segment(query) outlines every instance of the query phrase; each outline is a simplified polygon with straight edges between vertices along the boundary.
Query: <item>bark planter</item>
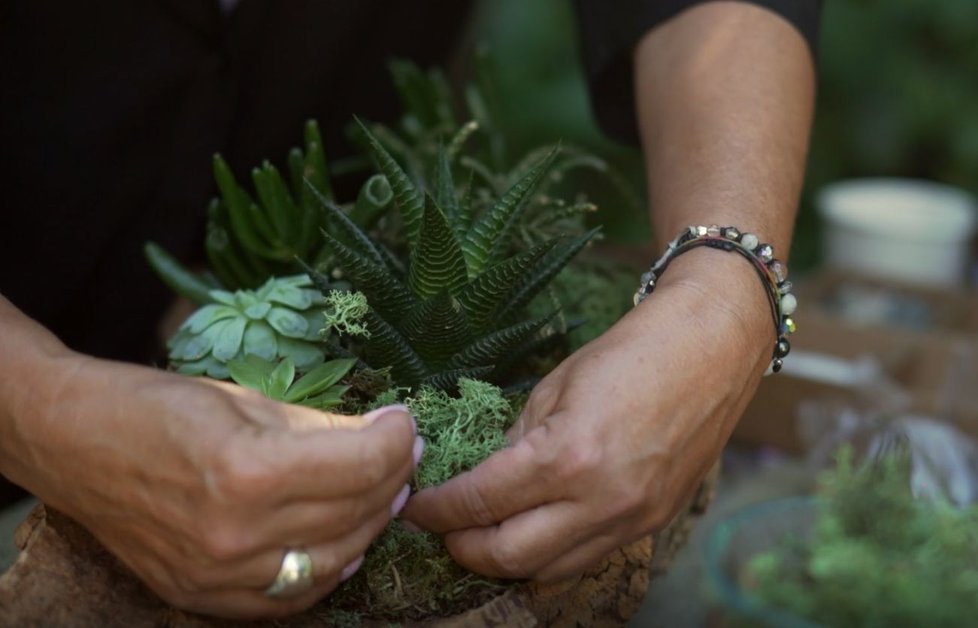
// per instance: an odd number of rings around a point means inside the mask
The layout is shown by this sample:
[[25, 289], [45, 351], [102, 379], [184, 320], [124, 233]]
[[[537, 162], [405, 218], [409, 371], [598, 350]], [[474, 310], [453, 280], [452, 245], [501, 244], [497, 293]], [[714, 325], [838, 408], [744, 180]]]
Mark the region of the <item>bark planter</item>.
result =
[[[17, 531], [16, 541], [22, 552], [13, 567], [0, 578], [0, 626], [201, 627], [242, 626], [241, 622], [229, 622], [185, 613], [166, 605], [111, 555], [86, 530], [62, 514], [39, 505]], [[518, 584], [486, 603], [456, 616], [400, 623], [404, 626], [430, 626], [460, 628], [555, 626], [621, 626], [637, 612], [651, 579], [664, 573], [713, 497], [718, 471], [713, 469], [686, 507], [665, 531], [616, 551], [595, 569], [575, 579], [553, 585]], [[326, 625], [323, 608], [315, 608], [287, 620], [252, 623], [260, 625], [299, 628]], [[363, 627], [389, 626], [385, 619], [367, 619], [369, 612], [365, 609]]]

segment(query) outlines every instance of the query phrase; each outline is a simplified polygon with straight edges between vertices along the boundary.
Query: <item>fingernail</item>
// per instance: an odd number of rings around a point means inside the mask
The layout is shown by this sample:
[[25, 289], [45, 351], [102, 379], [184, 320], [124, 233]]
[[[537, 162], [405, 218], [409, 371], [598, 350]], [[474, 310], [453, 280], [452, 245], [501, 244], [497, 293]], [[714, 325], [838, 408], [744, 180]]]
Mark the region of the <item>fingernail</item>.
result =
[[406, 405], [400, 404], [395, 404], [393, 405], [384, 406], [371, 411], [363, 415], [363, 419], [369, 424], [373, 423], [381, 416], [390, 412], [402, 412], [409, 415], [411, 414], [409, 409]]
[[347, 580], [355, 574], [364, 562], [364, 555], [361, 555], [342, 570], [340, 580], [342, 582]]
[[391, 516], [396, 518], [403, 509], [410, 495], [410, 486], [406, 484], [397, 495], [391, 506]]
[[425, 446], [424, 440], [420, 437], [416, 437], [413, 447], [413, 453], [414, 465], [416, 466], [419, 464], [423, 454]]
[[401, 519], [397, 521], [403, 529], [409, 533], [413, 534], [417, 534], [423, 532], [423, 530], [415, 524], [407, 520]]

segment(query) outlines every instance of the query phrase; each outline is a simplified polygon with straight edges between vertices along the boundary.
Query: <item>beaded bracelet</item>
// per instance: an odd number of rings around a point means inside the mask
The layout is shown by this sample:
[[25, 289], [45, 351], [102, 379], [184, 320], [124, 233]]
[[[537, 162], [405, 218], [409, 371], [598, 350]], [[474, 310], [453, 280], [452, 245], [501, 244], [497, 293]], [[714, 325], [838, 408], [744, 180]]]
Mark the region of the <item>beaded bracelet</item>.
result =
[[792, 285], [787, 278], [787, 267], [774, 257], [773, 247], [769, 244], [761, 243], [758, 237], [751, 233], [743, 233], [735, 227], [690, 226], [669, 243], [666, 251], [641, 278], [641, 284], [633, 297], [636, 306], [652, 293], [657, 282], [673, 259], [694, 248], [705, 246], [739, 254], [749, 261], [764, 285], [774, 321], [776, 339], [771, 364], [766, 374], [779, 372], [791, 347], [787, 337], [796, 331], [796, 325], [791, 316], [797, 308], [797, 298], [791, 293]]

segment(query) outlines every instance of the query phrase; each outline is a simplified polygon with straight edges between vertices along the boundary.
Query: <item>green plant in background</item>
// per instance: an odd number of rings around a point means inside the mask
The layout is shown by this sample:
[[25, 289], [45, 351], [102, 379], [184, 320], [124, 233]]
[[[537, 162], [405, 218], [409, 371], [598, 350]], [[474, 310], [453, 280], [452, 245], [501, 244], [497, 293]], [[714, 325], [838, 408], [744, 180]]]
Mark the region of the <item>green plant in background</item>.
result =
[[[437, 181], [433, 190], [426, 191], [415, 185], [380, 142], [364, 128], [377, 167], [391, 184], [403, 225], [408, 259], [399, 263], [327, 198], [319, 198], [338, 230], [322, 233], [344, 280], [366, 296], [370, 308], [364, 319], [371, 336], [361, 340], [367, 365], [389, 366], [396, 384], [411, 387], [427, 385], [439, 389], [452, 389], [460, 377], [498, 378], [519, 351], [542, 332], [553, 314], [527, 319], [525, 307], [595, 235], [596, 229], [579, 236], [558, 237], [511, 256], [511, 236], [530, 197], [557, 155], [552, 150], [480, 216], [474, 212], [466, 197], [455, 188], [447, 151], [440, 151]], [[333, 279], [310, 268], [310, 275], [323, 291], [330, 288]]]
[[910, 489], [908, 458], [895, 456], [884, 458], [877, 467], [857, 469], [853, 466], [850, 449], [842, 452], [836, 469], [822, 478], [814, 536], [809, 543], [789, 542], [779, 549], [755, 557], [748, 567], [748, 579], [755, 583], [754, 592], [771, 606], [828, 626], [840, 627], [961, 626], [973, 624], [978, 608], [978, 506], [960, 510], [947, 503], [915, 500]]
[[254, 355], [248, 355], [243, 359], [229, 361], [227, 365], [232, 379], [241, 386], [255, 390], [274, 400], [302, 405], [318, 409], [324, 409], [340, 405], [343, 401], [343, 395], [350, 387], [336, 384], [355, 366], [356, 359], [340, 359], [327, 362], [314, 367], [301, 377], [296, 380], [296, 368], [291, 358], [286, 358], [279, 362], [264, 360]]

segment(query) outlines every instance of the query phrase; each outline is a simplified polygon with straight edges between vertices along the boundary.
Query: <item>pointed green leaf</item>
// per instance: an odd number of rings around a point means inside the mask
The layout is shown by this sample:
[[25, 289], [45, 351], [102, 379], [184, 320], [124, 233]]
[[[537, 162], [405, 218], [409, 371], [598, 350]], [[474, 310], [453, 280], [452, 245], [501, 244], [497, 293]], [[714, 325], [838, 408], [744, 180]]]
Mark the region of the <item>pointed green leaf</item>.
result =
[[292, 403], [299, 402], [307, 398], [317, 395], [338, 382], [353, 368], [357, 361], [357, 359], [345, 359], [333, 360], [324, 363], [311, 370], [294, 383], [284, 396], [283, 400]]
[[452, 175], [448, 154], [443, 145], [439, 144], [437, 156], [437, 167], [435, 183], [435, 198], [437, 205], [443, 209], [450, 225], [454, 225], [457, 220], [459, 212], [459, 203]]
[[537, 261], [527, 276], [523, 279], [496, 313], [498, 320], [508, 320], [525, 307], [587, 244], [600, 230], [599, 226], [580, 236], [572, 238], [565, 238]]
[[197, 305], [203, 305], [212, 301], [208, 293], [213, 287], [196, 274], [186, 269], [179, 261], [160, 246], [152, 242], [147, 242], [144, 246], [144, 255], [151, 267], [165, 284], [176, 293], [187, 298]]
[[258, 197], [274, 228], [280, 242], [290, 245], [298, 236], [300, 215], [288, 190], [277, 169], [270, 162], [265, 161], [261, 168], [252, 169], [252, 178]]
[[461, 288], [467, 281], [466, 263], [460, 245], [448, 223], [444, 213], [430, 196], [426, 196], [423, 226], [416, 247], [412, 248], [408, 282], [413, 293], [423, 299], [429, 298], [445, 290], [453, 293]]
[[276, 366], [275, 362], [262, 359], [255, 356], [246, 356], [245, 358], [228, 361], [227, 366], [231, 379], [241, 386], [264, 393], [264, 383], [267, 377], [272, 373]]
[[408, 342], [393, 326], [371, 309], [364, 320], [371, 331], [371, 336], [364, 341], [368, 363], [375, 368], [391, 367], [392, 377], [399, 383], [410, 386], [417, 384], [428, 374], [425, 364]]
[[524, 177], [510, 188], [479, 221], [475, 223], [468, 233], [462, 245], [470, 272], [477, 275], [490, 263], [505, 253], [510, 232], [527, 200], [553, 161], [559, 148], [555, 148]]
[[[470, 169], [468, 179], [465, 189], [460, 198], [458, 203], [457, 214], [453, 226], [457, 237], [460, 243], [464, 242], [467, 234], [471, 227], [474, 215], [473, 200], [472, 198], [474, 186], [474, 173]], [[469, 277], [473, 277], [472, 272]]]
[[297, 199], [301, 202], [303, 190], [305, 185], [304, 176], [304, 155], [301, 149], [297, 147], [293, 147], [289, 152], [287, 161], [290, 185], [293, 198]]
[[325, 232], [322, 232], [328, 247], [336, 257], [338, 265], [357, 290], [363, 292], [371, 305], [381, 316], [396, 321], [415, 305], [416, 299], [411, 293], [391, 272], [385, 265], [377, 265], [344, 245]]
[[480, 128], [477, 121], [471, 120], [462, 126], [451, 139], [446, 149], [447, 156], [449, 163], [453, 162], [458, 155], [466, 141]]
[[330, 236], [344, 243], [352, 250], [378, 265], [382, 266], [384, 261], [373, 242], [365, 232], [351, 220], [341, 208], [321, 195], [318, 191], [312, 189], [313, 196], [326, 213], [331, 225]]
[[302, 178], [309, 181], [315, 189], [328, 199], [333, 200], [334, 196], [330, 181], [324, 147], [318, 124], [315, 120], [308, 120], [304, 129], [305, 152], [305, 165]]
[[492, 321], [492, 317], [504, 299], [531, 269], [536, 261], [551, 250], [559, 242], [558, 238], [536, 246], [529, 250], [490, 267], [461, 290], [458, 295], [459, 300], [466, 311], [474, 333], [481, 333]]
[[[254, 253], [271, 258], [275, 258], [280, 254], [262, 234], [265, 224], [258, 224], [262, 221], [258, 216], [259, 212], [253, 201], [244, 190], [240, 188], [229, 167], [219, 154], [214, 156], [213, 162], [215, 179], [223, 198], [234, 234], [245, 247]], [[264, 230], [265, 236], [272, 235]]]
[[342, 396], [351, 387], [347, 386], [333, 386], [321, 394], [302, 400], [298, 404], [322, 410], [342, 404], [343, 400]]
[[295, 365], [291, 359], [286, 358], [276, 366], [268, 376], [264, 380], [263, 393], [268, 397], [275, 400], [281, 400], [294, 379], [295, 373]]
[[446, 363], [450, 357], [471, 341], [469, 326], [460, 303], [445, 290], [434, 297], [422, 303], [411, 312], [401, 327], [402, 332], [413, 348], [425, 361], [430, 366], [437, 368]]
[[409, 244], [413, 245], [416, 241], [421, 228], [425, 203], [423, 193], [414, 185], [401, 167], [359, 119], [355, 120], [367, 139], [369, 148], [377, 168], [387, 179], [394, 193], [394, 200], [400, 212], [406, 227]]
[[506, 357], [536, 334], [554, 315], [516, 324], [483, 337], [470, 345], [452, 357], [449, 363], [450, 368], [458, 368], [495, 365], [500, 359]]

